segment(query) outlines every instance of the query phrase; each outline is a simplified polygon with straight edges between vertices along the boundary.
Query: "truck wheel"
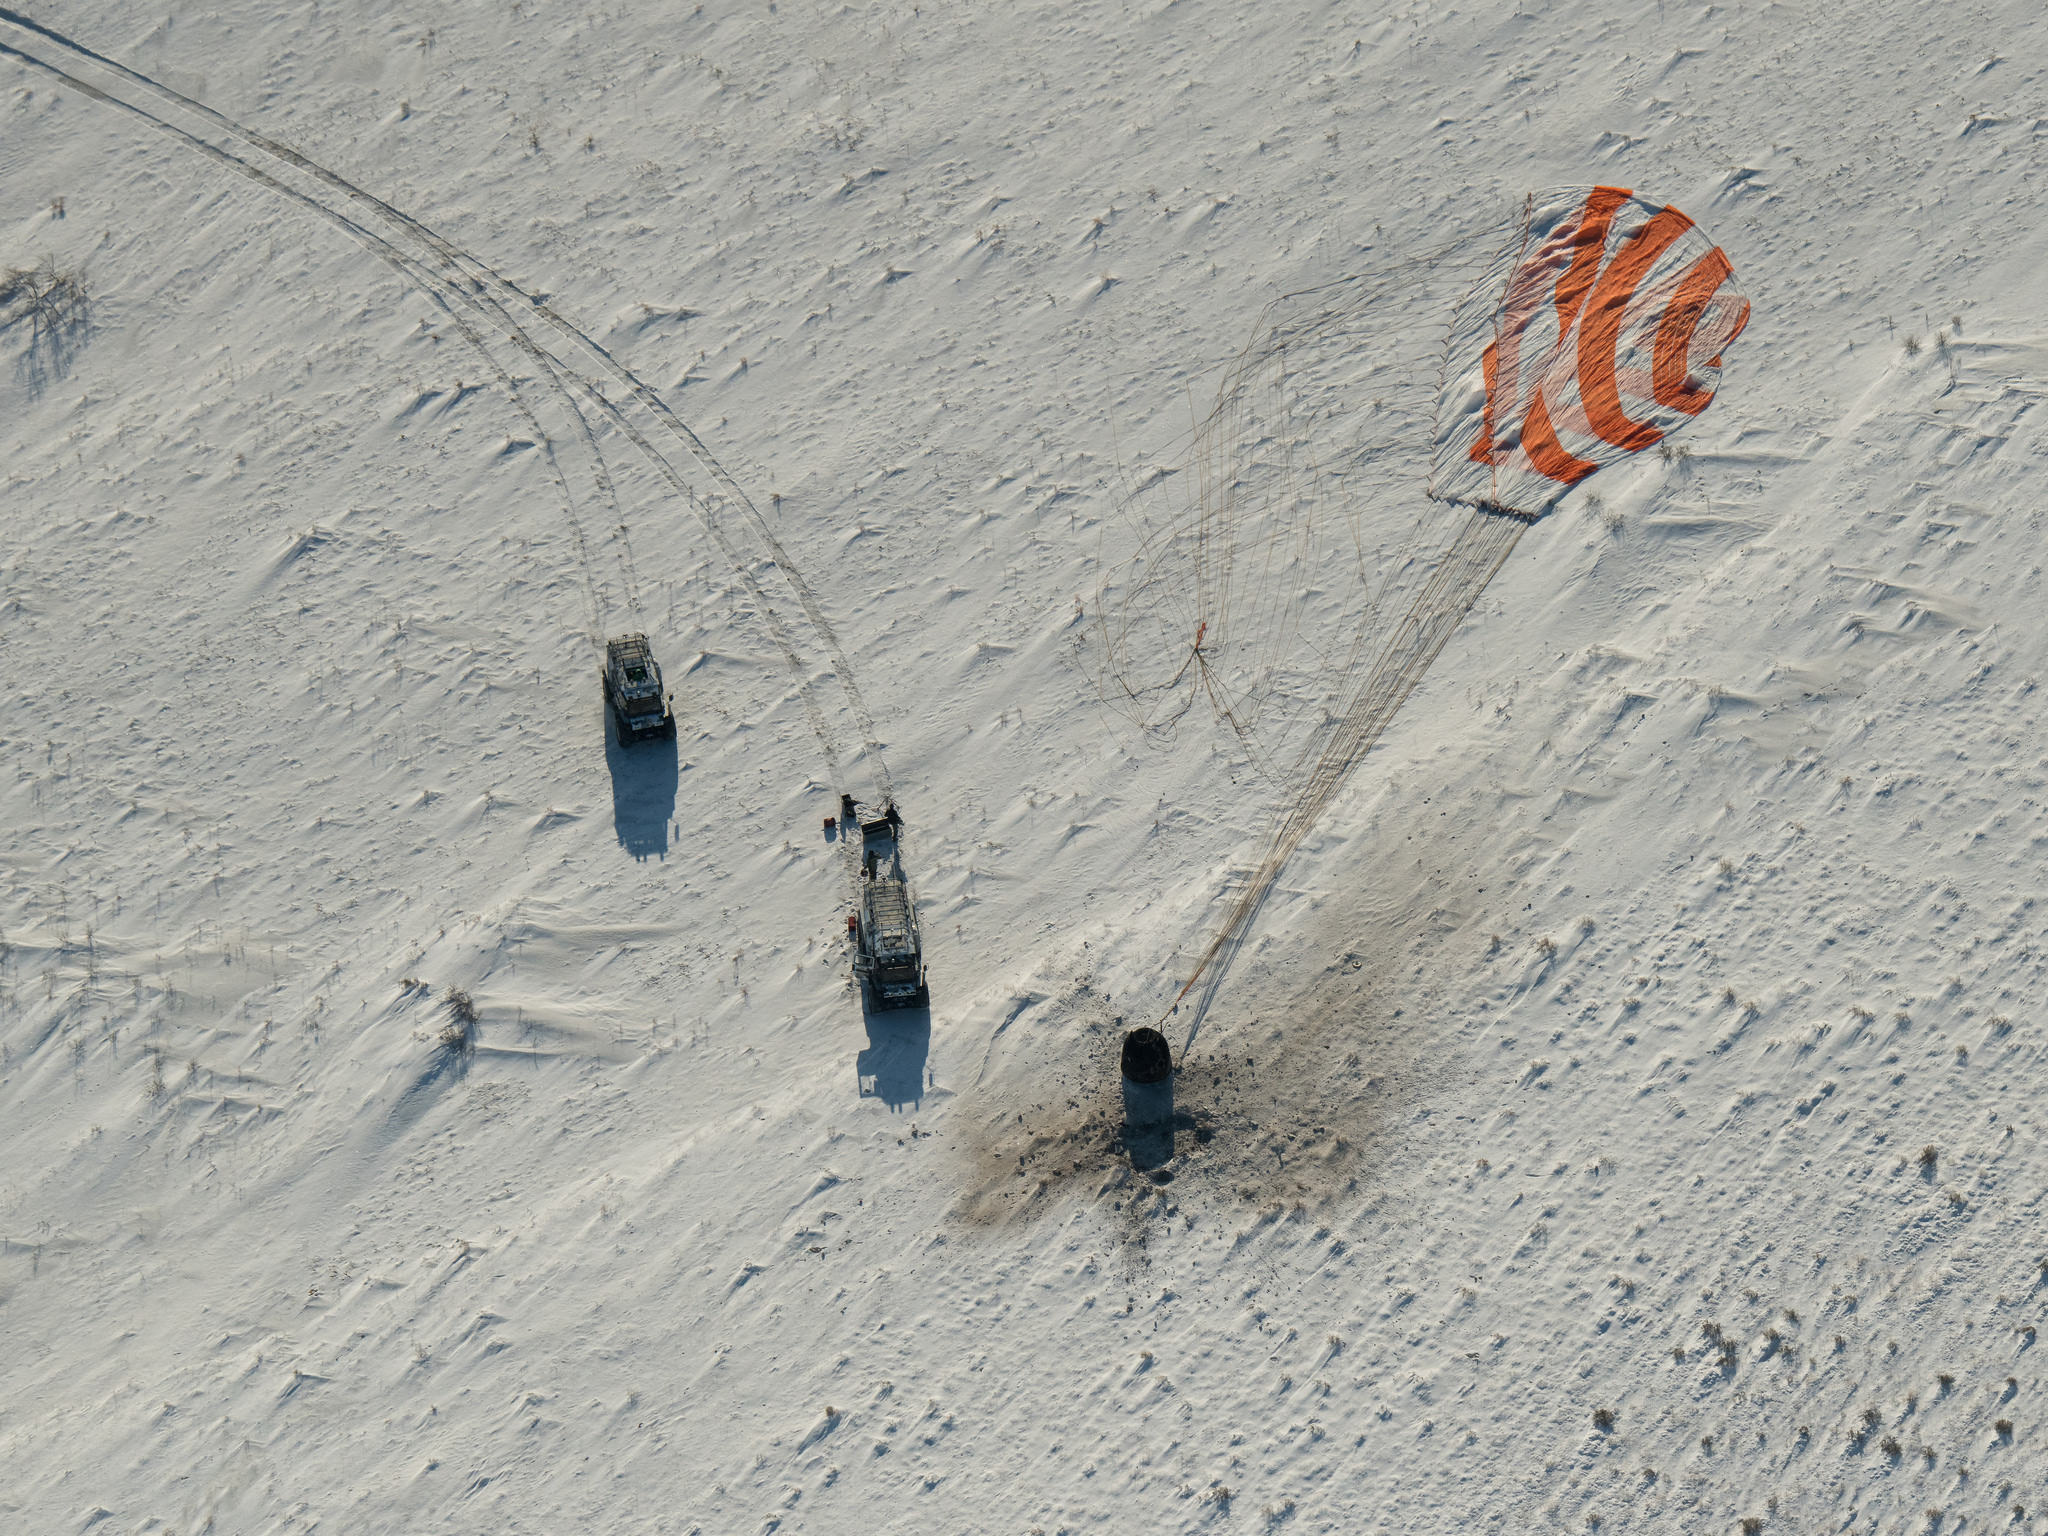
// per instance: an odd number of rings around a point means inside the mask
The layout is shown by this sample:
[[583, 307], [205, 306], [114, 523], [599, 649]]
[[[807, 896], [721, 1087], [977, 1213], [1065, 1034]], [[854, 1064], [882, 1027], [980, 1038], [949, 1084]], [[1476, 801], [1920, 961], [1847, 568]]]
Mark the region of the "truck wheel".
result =
[[623, 714], [615, 712], [614, 716], [618, 741], [621, 747], [630, 747], [633, 743], [634, 738]]

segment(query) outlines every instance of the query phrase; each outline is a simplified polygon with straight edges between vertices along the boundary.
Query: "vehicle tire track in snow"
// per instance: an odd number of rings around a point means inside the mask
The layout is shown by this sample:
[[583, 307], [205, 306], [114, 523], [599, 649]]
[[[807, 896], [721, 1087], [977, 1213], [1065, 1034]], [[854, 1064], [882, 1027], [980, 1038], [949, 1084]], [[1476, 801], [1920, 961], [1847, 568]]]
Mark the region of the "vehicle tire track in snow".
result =
[[[442, 310], [502, 386], [541, 445], [552, 476], [562, 497], [576, 550], [585, 592], [586, 632], [596, 645], [603, 645], [606, 615], [603, 600], [591, 575], [586, 537], [550, 434], [542, 424], [516, 379], [505, 369], [479, 333], [449, 299], [448, 288], [411, 257], [347, 217], [318, 203], [240, 158], [15, 46], [0, 40], [0, 57], [13, 58], [96, 100], [126, 112], [269, 191], [304, 204], [359, 241], [427, 295]], [[0, 9], [0, 20], [17, 20], [12, 14]]]
[[[509, 339], [529, 354], [550, 382], [560, 387], [565, 374], [630, 440], [683, 497], [739, 573], [773, 631], [781, 627], [749, 563], [742, 560], [717, 525], [717, 501], [729, 498], [768, 551], [767, 558], [785, 578], [828, 657], [861, 737], [863, 752], [882, 801], [893, 801], [893, 791], [871, 717], [843, 646], [810, 587], [753, 501], [667, 403], [601, 345], [540, 298], [527, 294], [486, 264], [417, 219], [278, 142], [15, 11], [0, 6], [1, 18], [203, 117], [245, 143], [283, 161], [362, 206], [435, 252], [467, 302], [496, 311]], [[694, 491], [596, 383], [570, 368], [532, 338], [490, 290], [530, 309], [622, 386], [675, 439], [724, 494], [707, 497]], [[777, 635], [816, 727], [824, 720], [808, 693], [808, 680], [785, 634]], [[629, 604], [638, 612], [629, 543], [625, 547]], [[827, 743], [835, 784], [839, 779], [836, 751]], [[134, 112], [170, 129], [146, 110], [120, 102]], [[325, 206], [303, 192], [291, 194], [316, 207]], [[188, 142], [205, 143], [182, 130], [171, 129]], [[16, 48], [13, 55], [41, 64]], [[581, 421], [581, 413], [571, 396], [569, 405]]]
[[[178, 125], [15, 46], [0, 41], [0, 54], [37, 68], [93, 99], [119, 108], [268, 189], [309, 208], [359, 241], [426, 293], [443, 309], [511, 394], [537, 437], [546, 445], [551, 467], [567, 504], [593, 616], [592, 640], [603, 643], [605, 606], [590, 576], [587, 542], [570, 493], [554, 456], [553, 440], [479, 334], [456, 310], [456, 304], [472, 310], [530, 358], [545, 380], [562, 395], [592, 453], [602, 491], [610, 491], [610, 481], [575, 396], [579, 390], [621, 430], [693, 510], [751, 595], [792, 675], [809, 722], [824, 751], [835, 788], [843, 778], [836, 737], [811, 688], [804, 663], [780, 615], [769, 602], [750, 563], [732, 543], [698, 495], [601, 389], [538, 345], [510, 315], [459, 268], [454, 276], [437, 275], [412, 256], [349, 216]], [[0, 19], [43, 35], [206, 116], [226, 122], [218, 113], [75, 45], [11, 11], [0, 9]], [[629, 567], [625, 571], [629, 607], [638, 612], [637, 587]], [[288, 150], [281, 155], [296, 164], [303, 159]]]

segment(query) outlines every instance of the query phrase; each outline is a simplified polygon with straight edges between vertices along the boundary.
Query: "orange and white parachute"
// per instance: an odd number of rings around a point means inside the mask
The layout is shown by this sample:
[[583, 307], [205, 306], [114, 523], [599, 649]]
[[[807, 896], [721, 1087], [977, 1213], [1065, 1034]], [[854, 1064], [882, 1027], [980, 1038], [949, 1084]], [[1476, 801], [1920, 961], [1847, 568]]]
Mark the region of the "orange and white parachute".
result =
[[1519, 241], [1511, 241], [1454, 315], [1439, 396], [1428, 494], [1434, 499], [1534, 519], [1548, 512], [1566, 492], [1601, 468], [1653, 445], [1712, 402], [1726, 349], [1748, 323], [1749, 303], [1732, 288], [1732, 264], [1687, 215], [1621, 188], [1599, 187], [1531, 196]]

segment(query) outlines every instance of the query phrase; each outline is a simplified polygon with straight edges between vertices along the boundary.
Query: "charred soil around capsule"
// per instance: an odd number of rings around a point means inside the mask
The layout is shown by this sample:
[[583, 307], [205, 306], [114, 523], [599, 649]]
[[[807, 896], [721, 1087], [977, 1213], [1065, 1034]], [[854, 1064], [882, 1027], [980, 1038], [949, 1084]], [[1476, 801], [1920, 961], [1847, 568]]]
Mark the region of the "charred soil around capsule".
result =
[[1479, 801], [1427, 828], [1397, 799], [1352, 837], [1348, 853], [1316, 878], [1359, 894], [1326, 910], [1295, 942], [1241, 963], [1189, 1049], [1177, 1053], [1165, 1038], [1171, 1071], [1152, 1084], [1126, 1073], [1128, 1041], [1150, 1031], [1128, 1028], [1084, 973], [1019, 1007], [990, 1043], [978, 1077], [957, 1103], [953, 1147], [962, 1160], [955, 1218], [969, 1226], [1004, 1226], [1037, 1219], [1081, 1199], [1120, 1211], [1199, 1213], [1369, 1203], [1373, 1191], [1398, 1178], [1411, 1150], [1406, 1127], [1417, 1103], [1446, 1086], [1426, 1063], [1438, 993], [1462, 946], [1482, 889], [1508, 880], [1484, 842], [1491, 806]]
[[[1313, 1008], [1281, 1009], [1231, 1025], [1214, 1019], [1206, 1032], [1215, 1048], [1195, 1052], [1150, 1082], [1123, 1072], [1126, 1036], [1118, 1020], [1092, 1009], [1084, 992], [1061, 1000], [1070, 1033], [1065, 1070], [1048, 1072], [1029, 1096], [999, 1089], [963, 1106], [970, 1118], [960, 1142], [967, 1154], [967, 1183], [954, 1214], [969, 1225], [1004, 1225], [1036, 1219], [1075, 1195], [1125, 1208], [1172, 1188], [1173, 1199], [1212, 1207], [1322, 1202], [1354, 1191], [1389, 1159], [1382, 1143], [1399, 1134], [1411, 1073], [1389, 1069], [1395, 1042], [1376, 1027], [1374, 990], [1355, 973], [1333, 966]], [[1354, 1049], [1361, 1037], [1376, 1037], [1379, 1048]]]

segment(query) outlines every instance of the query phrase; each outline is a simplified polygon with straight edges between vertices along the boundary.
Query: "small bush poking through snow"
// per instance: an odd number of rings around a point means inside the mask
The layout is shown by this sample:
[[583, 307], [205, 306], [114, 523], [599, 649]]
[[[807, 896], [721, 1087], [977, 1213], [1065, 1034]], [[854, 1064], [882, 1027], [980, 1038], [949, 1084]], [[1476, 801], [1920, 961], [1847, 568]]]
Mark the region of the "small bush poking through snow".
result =
[[1919, 1162], [1926, 1167], [1934, 1167], [1938, 1160], [1938, 1149], [1930, 1144], [1922, 1148], [1919, 1154]]
[[60, 269], [51, 256], [45, 256], [35, 267], [0, 270], [0, 333], [25, 325], [30, 333], [30, 350], [22, 368], [32, 387], [38, 391], [63, 375], [91, 329], [91, 299], [85, 284], [77, 273]]
[[1602, 1431], [1611, 1431], [1615, 1423], [1615, 1415], [1612, 1409], [1604, 1408], [1594, 1409], [1592, 1417], [1595, 1427]]
[[439, 1034], [439, 1044], [449, 1051], [465, 1052], [473, 1048], [475, 1031], [479, 1016], [473, 1000], [466, 991], [451, 987], [444, 993], [442, 1001], [450, 1019]]

